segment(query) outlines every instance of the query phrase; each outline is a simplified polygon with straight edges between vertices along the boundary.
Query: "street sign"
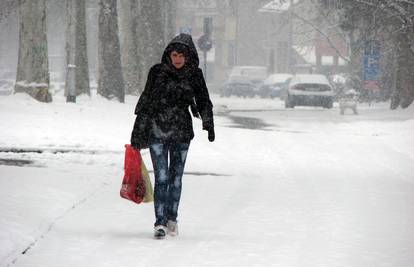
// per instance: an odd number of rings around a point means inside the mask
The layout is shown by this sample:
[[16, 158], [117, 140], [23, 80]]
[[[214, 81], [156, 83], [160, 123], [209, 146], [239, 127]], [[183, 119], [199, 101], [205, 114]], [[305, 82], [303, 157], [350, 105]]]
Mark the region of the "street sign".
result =
[[364, 85], [366, 89], [371, 90], [379, 90], [380, 66], [380, 42], [376, 40], [370, 40], [365, 43], [363, 60], [364, 68]]
[[379, 56], [380, 54], [380, 42], [377, 40], [370, 40], [365, 42], [364, 53], [364, 55], [369, 56]]
[[379, 74], [379, 63], [380, 57], [378, 56], [365, 56], [364, 59], [364, 80], [378, 80]]
[[209, 37], [210, 36], [204, 35], [202, 35], [198, 40], [197, 42], [198, 46], [201, 50], [206, 52], [210, 50], [212, 47], [212, 42]]
[[204, 17], [203, 24], [203, 31], [204, 35], [208, 35], [206, 36], [210, 37], [213, 31], [213, 22], [212, 17], [206, 17], [205, 19]]

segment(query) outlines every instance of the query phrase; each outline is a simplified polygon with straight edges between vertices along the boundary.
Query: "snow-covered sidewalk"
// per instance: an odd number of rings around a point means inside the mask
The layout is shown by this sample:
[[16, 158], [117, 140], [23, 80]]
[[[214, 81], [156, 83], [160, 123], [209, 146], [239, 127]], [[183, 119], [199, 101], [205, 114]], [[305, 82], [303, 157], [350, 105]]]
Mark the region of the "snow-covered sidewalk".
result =
[[[0, 265], [27, 266], [299, 266], [413, 266], [414, 262], [414, 166], [414, 109], [391, 111], [383, 104], [361, 107], [361, 116], [340, 116], [339, 111], [310, 108], [284, 110], [281, 102], [261, 99], [214, 98], [214, 104], [225, 104], [234, 111], [228, 116], [216, 116], [216, 142], [209, 143], [199, 121], [194, 121], [196, 136], [190, 147], [183, 184], [183, 194], [179, 212], [180, 236], [161, 241], [152, 239], [153, 204], [136, 205], [118, 197], [123, 171], [123, 145], [128, 142], [134, 119], [133, 110], [137, 97], [130, 97], [122, 104], [99, 98], [80, 98], [77, 104], [66, 104], [63, 97], [55, 97], [52, 104], [37, 103], [24, 95], [0, 97], [0, 148], [47, 149], [45, 153], [0, 153], [0, 159], [34, 161], [30, 165], [20, 166], [0, 165]], [[268, 126], [260, 130], [239, 127], [230, 116], [262, 119]], [[144, 158], [148, 167], [152, 169], [148, 153], [144, 151]]]

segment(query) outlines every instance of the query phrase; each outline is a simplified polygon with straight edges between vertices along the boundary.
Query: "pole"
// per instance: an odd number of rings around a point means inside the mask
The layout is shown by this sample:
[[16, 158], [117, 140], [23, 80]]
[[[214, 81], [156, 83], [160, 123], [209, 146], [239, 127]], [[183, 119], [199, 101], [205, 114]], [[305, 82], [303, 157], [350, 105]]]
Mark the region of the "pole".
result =
[[239, 1], [237, 0], [233, 0], [235, 1], [234, 6], [234, 10], [236, 21], [235, 37], [234, 44], [234, 65], [238, 65], [238, 57], [239, 33], [239, 22], [240, 24], [239, 17]]
[[293, 0], [290, 0], [289, 11], [289, 15], [288, 13], [289, 19], [289, 29], [288, 48], [287, 54], [288, 66], [288, 71], [289, 73], [293, 73], [292, 59], [293, 33]]

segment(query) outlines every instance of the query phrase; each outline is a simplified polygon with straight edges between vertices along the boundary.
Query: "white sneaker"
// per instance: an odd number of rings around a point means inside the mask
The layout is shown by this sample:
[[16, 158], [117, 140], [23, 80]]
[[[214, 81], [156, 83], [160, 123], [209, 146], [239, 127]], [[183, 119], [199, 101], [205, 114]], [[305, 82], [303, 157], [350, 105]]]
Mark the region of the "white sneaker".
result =
[[172, 221], [170, 219], [167, 223], [167, 233], [171, 236], [177, 236], [178, 234], [178, 225], [176, 221]]
[[167, 229], [165, 226], [161, 225], [158, 225], [154, 227], [154, 238], [157, 239], [164, 239], [166, 235]]

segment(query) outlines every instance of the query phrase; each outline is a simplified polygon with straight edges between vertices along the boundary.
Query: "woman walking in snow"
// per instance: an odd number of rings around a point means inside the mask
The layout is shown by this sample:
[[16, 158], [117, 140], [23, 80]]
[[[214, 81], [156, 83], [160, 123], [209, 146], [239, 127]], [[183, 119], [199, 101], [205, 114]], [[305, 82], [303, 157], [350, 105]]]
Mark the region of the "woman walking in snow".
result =
[[208, 138], [211, 143], [215, 138], [212, 105], [202, 72], [198, 67], [199, 61], [198, 55], [191, 36], [186, 34], [180, 34], [169, 43], [164, 52], [160, 64], [151, 66], [144, 91], [140, 97], [135, 110], [136, 118], [131, 138], [131, 145], [137, 149], [144, 149], [149, 147], [155, 176], [154, 199], [155, 216], [156, 220], [154, 226], [154, 237], [158, 239], [164, 238], [166, 234], [178, 235], [177, 214], [181, 193], [181, 185], [185, 162], [190, 143], [194, 136], [191, 116], [189, 110], [190, 105], [194, 116], [201, 117], [204, 130], [208, 130]]

